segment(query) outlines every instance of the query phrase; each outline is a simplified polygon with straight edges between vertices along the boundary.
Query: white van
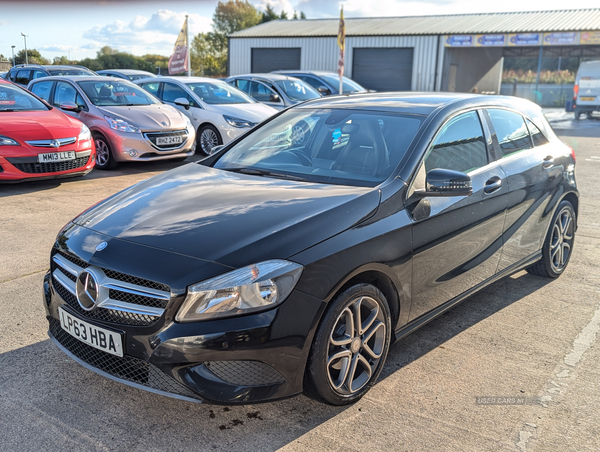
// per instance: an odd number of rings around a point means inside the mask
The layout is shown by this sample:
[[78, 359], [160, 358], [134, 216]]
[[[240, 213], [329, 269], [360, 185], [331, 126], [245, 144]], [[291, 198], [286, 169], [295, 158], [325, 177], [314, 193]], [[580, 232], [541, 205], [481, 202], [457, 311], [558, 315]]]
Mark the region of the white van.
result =
[[576, 120], [579, 120], [582, 113], [586, 113], [588, 117], [595, 111], [600, 112], [600, 60], [581, 61], [576, 77], [574, 88], [573, 107]]

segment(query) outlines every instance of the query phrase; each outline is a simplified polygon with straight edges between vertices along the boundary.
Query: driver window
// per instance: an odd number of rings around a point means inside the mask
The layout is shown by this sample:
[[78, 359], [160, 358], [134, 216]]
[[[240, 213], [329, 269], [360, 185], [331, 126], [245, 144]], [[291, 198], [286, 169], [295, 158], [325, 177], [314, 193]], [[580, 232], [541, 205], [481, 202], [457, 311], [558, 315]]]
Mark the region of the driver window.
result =
[[425, 169], [427, 173], [433, 169], [448, 169], [467, 173], [487, 165], [488, 159], [484, 135], [477, 112], [472, 111], [456, 116], [450, 120], [442, 127], [425, 158]]
[[[274, 95], [275, 93], [267, 87], [260, 83], [255, 82], [251, 82], [250, 89], [251, 90], [250, 94], [253, 98], [259, 102], [275, 102], [271, 100], [271, 95]], [[281, 100], [276, 101], [281, 103]]]
[[57, 82], [54, 96], [53, 105], [60, 107], [61, 103], [70, 102], [74, 103], [81, 108], [85, 108], [85, 104], [83, 100], [79, 94], [76, 90], [71, 84], [64, 82]]

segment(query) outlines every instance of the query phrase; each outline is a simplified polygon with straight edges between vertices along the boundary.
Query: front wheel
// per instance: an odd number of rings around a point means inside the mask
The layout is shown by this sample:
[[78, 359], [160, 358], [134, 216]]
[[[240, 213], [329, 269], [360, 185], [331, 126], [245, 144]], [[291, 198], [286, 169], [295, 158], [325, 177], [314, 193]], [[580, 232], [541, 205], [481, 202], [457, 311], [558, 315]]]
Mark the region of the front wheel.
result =
[[526, 269], [529, 273], [534, 275], [551, 278], [556, 278], [562, 274], [568, 265], [573, 249], [576, 226], [576, 215], [573, 207], [570, 202], [565, 200], [560, 203], [554, 216], [542, 248], [542, 259]]
[[115, 168], [118, 164], [114, 159], [110, 145], [107, 139], [102, 135], [98, 133], [93, 135], [96, 149], [96, 163], [95, 168], [102, 170], [109, 170]]
[[213, 148], [222, 144], [223, 144], [221, 137], [217, 129], [211, 125], [205, 125], [200, 128], [197, 134], [197, 145], [200, 149], [205, 155], [210, 155]]
[[305, 393], [312, 398], [328, 404], [341, 406], [357, 402], [374, 385], [383, 367], [389, 349], [391, 334], [390, 310], [384, 295], [375, 287], [369, 284], [357, 284], [344, 291], [332, 301], [315, 336], [309, 357], [304, 384]]

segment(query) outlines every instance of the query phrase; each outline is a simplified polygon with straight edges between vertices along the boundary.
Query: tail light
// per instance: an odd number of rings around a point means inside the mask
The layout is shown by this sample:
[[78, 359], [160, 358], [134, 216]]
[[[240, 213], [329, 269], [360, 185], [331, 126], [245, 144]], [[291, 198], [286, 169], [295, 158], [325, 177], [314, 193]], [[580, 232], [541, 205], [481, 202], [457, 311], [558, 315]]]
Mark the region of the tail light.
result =
[[573, 90], [574, 88], [574, 93], [573, 97], [574, 103], [576, 100], [578, 95], [579, 89], [579, 85], [577, 84], [575, 84]]
[[570, 151], [571, 151], [570, 154], [573, 159], [574, 163], [576, 162], [576, 156], [573, 148], [569, 147]]

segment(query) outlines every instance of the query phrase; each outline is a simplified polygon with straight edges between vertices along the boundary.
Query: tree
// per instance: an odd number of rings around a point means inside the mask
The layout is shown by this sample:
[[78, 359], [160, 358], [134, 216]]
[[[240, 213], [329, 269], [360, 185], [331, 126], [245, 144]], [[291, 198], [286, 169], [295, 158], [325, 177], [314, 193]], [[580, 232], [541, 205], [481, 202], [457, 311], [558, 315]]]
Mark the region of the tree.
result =
[[88, 68], [93, 71], [96, 71], [104, 69], [104, 68], [96, 59], [86, 58], [85, 59], [78, 61], [77, 64], [81, 65]]
[[300, 14], [300, 19], [302, 20], [306, 19], [306, 17], [305, 13], [301, 11]]
[[53, 60], [52, 64], [57, 65], [66, 65], [71, 64], [70, 60], [66, 57], [68, 56], [62, 56], [58, 57], [55, 57]]
[[[49, 60], [41, 56], [40, 52], [36, 49], [27, 49], [27, 62], [30, 64], [50, 64]], [[15, 64], [24, 64], [26, 61], [25, 52], [24, 48], [15, 55]]]
[[213, 26], [214, 32], [226, 36], [233, 33], [259, 24], [261, 16], [257, 9], [246, 0], [230, 0], [226, 2], [219, 1], [213, 16]]
[[298, 18], [298, 14], [296, 10], [294, 10], [294, 13], [292, 19], [294, 20], [298, 20], [299, 16]]
[[210, 76], [221, 76], [226, 74], [227, 58], [227, 48], [222, 46], [222, 41], [218, 35], [212, 31], [208, 33], [201, 33], [194, 37], [191, 44], [190, 55], [190, 59], [192, 70], [195, 74]]
[[282, 10], [279, 17], [280, 20], [289, 20], [287, 13], [283, 10]]
[[269, 4], [268, 3], [265, 9], [265, 10], [262, 14], [262, 15], [260, 23], [264, 23], [270, 21], [279, 19], [279, 17], [274, 10], [274, 8]]

